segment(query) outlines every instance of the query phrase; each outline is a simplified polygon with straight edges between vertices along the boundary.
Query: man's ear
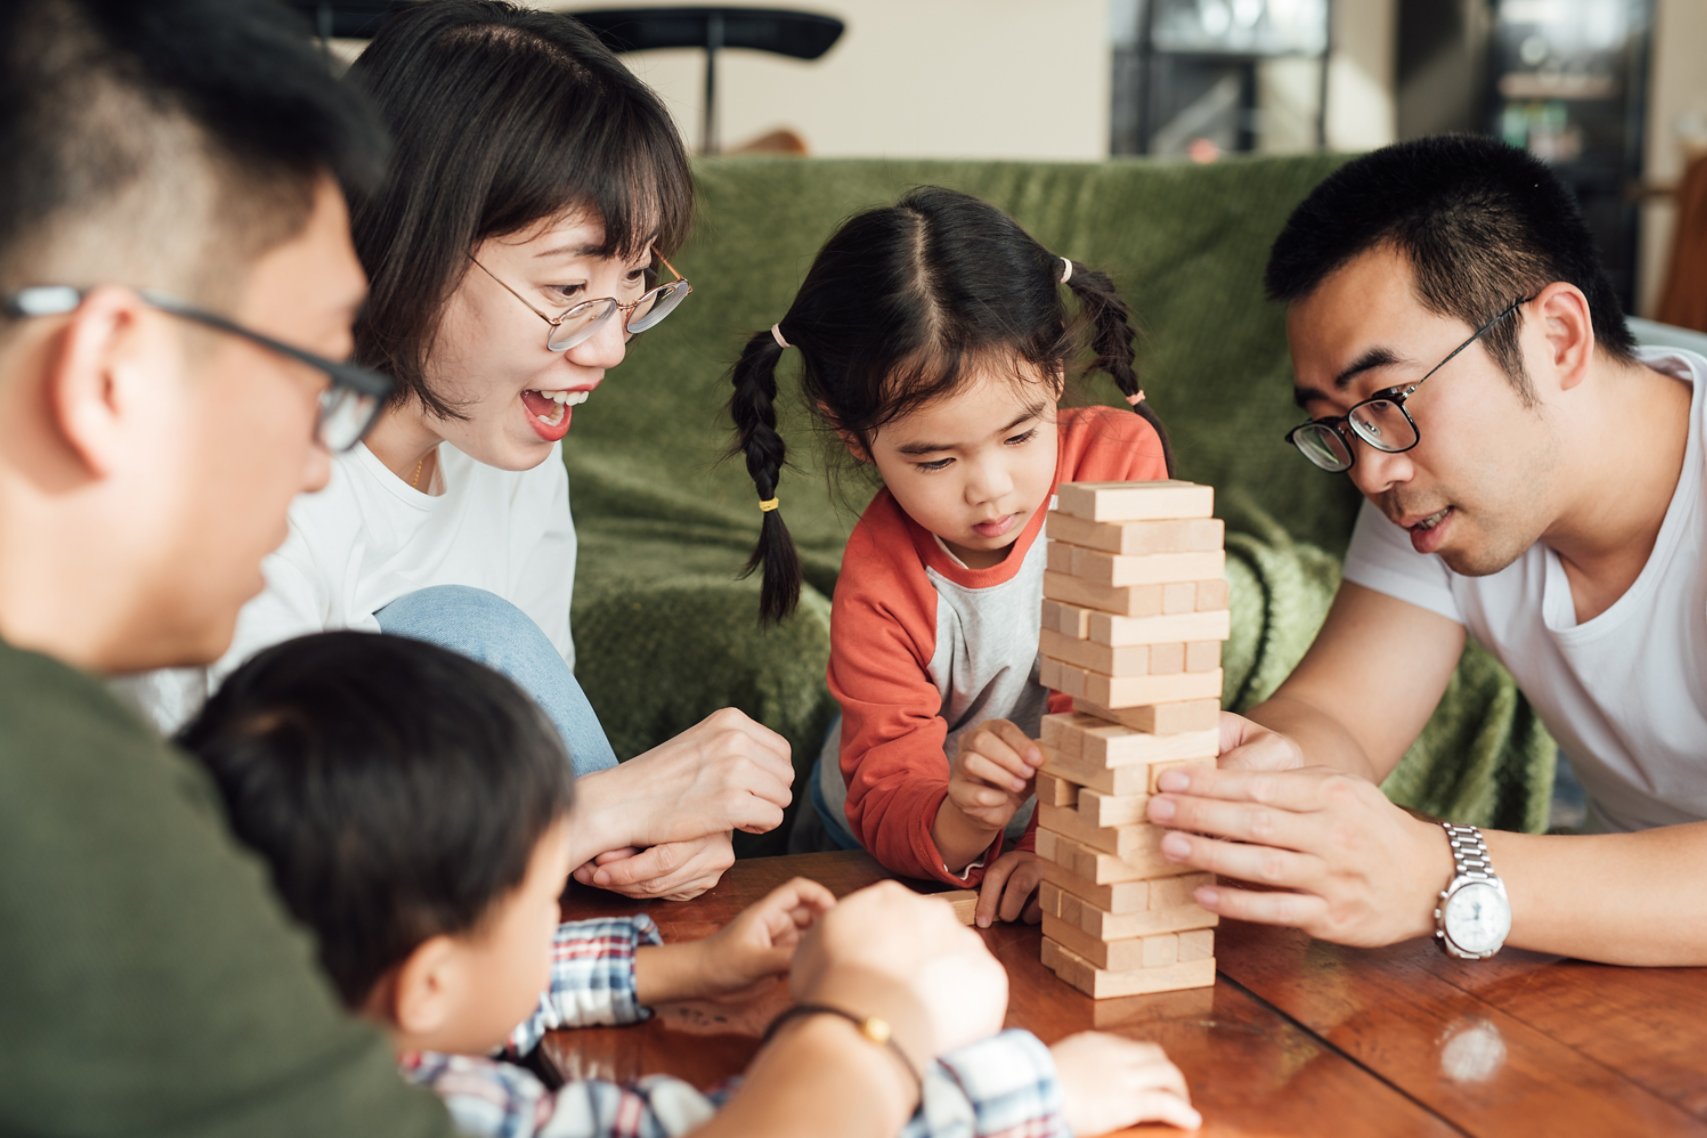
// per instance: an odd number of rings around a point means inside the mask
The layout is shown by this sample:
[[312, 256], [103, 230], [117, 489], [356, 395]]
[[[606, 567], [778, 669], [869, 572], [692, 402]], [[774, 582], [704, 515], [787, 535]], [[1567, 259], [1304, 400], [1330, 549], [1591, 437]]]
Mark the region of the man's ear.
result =
[[[90, 291], [64, 325], [54, 333], [46, 349], [45, 406], [51, 427], [69, 453], [94, 477], [111, 476], [126, 447], [128, 422], [157, 385], [157, 372], [150, 369], [149, 348], [140, 299], [127, 289], [103, 285]], [[163, 398], [165, 393], [155, 390], [152, 397]]]
[[404, 1035], [416, 1039], [429, 1038], [442, 1031], [450, 1019], [460, 993], [461, 974], [457, 942], [451, 936], [434, 936], [418, 946], [388, 974], [379, 991], [384, 1005], [376, 1009]]
[[1555, 378], [1554, 383], [1558, 390], [1569, 390], [1577, 386], [1587, 375], [1594, 351], [1595, 339], [1590, 308], [1586, 296], [1575, 286], [1566, 282], [1555, 282], [1542, 289], [1528, 307], [1535, 314], [1546, 345], [1545, 360]]

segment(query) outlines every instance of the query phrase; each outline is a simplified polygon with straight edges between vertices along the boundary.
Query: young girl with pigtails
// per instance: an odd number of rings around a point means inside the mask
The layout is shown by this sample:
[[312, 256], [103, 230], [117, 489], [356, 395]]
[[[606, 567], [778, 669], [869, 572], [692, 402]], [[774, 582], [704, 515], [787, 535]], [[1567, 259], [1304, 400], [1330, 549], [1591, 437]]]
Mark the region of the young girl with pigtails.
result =
[[[776, 428], [777, 366], [788, 349], [798, 350], [805, 403], [883, 483], [849, 538], [833, 599], [829, 685], [842, 710], [810, 782], [810, 808], [829, 845], [867, 849], [892, 872], [981, 889], [976, 921], [1037, 919], [1033, 895], [1040, 875], [1029, 832], [1040, 716], [1067, 704], [1041, 687], [1037, 664], [1047, 511], [1059, 482], [1166, 479], [1172, 465], [1162, 430], [1136, 381], [1130, 311], [1109, 277], [1048, 250], [998, 209], [959, 192], [928, 186], [847, 221], [820, 251], [791, 306], [775, 326], [751, 336], [733, 372], [730, 412], [763, 515], [760, 539], [747, 568], [762, 570], [761, 619], [780, 620], [797, 604], [802, 571], [784, 521], [777, 484], [787, 450]], [[1070, 366], [1089, 350], [1090, 366], [1111, 376], [1130, 407], [1059, 407]]]

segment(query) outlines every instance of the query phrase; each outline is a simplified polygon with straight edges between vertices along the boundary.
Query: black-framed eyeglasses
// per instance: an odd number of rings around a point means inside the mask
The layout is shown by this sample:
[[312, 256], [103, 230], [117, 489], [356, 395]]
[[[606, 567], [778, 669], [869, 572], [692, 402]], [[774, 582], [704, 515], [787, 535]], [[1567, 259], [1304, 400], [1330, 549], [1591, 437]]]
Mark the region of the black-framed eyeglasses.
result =
[[[314, 437], [331, 452], [347, 451], [363, 438], [375, 422], [394, 386], [391, 378], [358, 365], [334, 361], [283, 342], [216, 314], [151, 290], [133, 290], [148, 307], [244, 339], [325, 374], [331, 382], [320, 397]], [[0, 308], [9, 316], [25, 318], [64, 315], [75, 311], [92, 289], [72, 286], [45, 285], [27, 287], [0, 299]]]
[[1402, 453], [1415, 447], [1420, 441], [1420, 430], [1404, 404], [1423, 383], [1503, 320], [1534, 299], [1533, 295], [1520, 298], [1483, 324], [1423, 376], [1409, 385], [1385, 389], [1350, 408], [1345, 415], [1311, 420], [1292, 429], [1284, 438], [1315, 466], [1329, 472], [1347, 472], [1356, 462], [1353, 437], [1384, 453]]
[[554, 352], [565, 352], [589, 340], [605, 322], [621, 311], [625, 316], [624, 329], [631, 334], [638, 334], [658, 325], [693, 291], [690, 283], [661, 255], [657, 259], [675, 279], [645, 292], [633, 302], [623, 303], [612, 297], [590, 299], [579, 303], [554, 317], [536, 307], [517, 291], [470, 255], [471, 262], [550, 326], [547, 336], [547, 348]]

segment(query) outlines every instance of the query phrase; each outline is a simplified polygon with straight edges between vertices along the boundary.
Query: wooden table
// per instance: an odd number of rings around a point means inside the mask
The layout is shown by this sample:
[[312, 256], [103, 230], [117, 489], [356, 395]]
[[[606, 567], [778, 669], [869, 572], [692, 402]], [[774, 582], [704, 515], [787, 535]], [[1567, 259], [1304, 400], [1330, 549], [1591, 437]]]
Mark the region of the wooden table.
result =
[[[1217, 933], [1218, 982], [1212, 989], [1099, 1001], [1082, 996], [1041, 967], [1036, 927], [997, 926], [983, 935], [1011, 976], [1008, 1025], [1029, 1029], [1048, 1042], [1091, 1027], [1160, 1042], [1185, 1072], [1209, 1135], [1397, 1136], [1402, 1135], [1707, 1135], [1707, 969], [1631, 969], [1601, 966], [1510, 950], [1485, 963], [1453, 962], [1425, 941], [1371, 951], [1339, 948], [1291, 931], [1225, 922]], [[669, 1008], [644, 1025], [557, 1033], [546, 1042], [546, 1057], [566, 1077], [629, 1080], [651, 1073], [673, 1074], [705, 1087], [742, 1070], [753, 1055], [760, 1030], [787, 1002], [781, 982], [770, 993], [740, 1007], [699, 1004]], [[705, 937], [762, 894], [794, 875], [813, 877], [841, 896], [887, 875], [865, 854], [832, 853], [740, 861], [716, 889], [690, 904], [636, 903], [578, 889], [564, 908], [566, 918], [644, 911], [655, 917], [667, 941]]]

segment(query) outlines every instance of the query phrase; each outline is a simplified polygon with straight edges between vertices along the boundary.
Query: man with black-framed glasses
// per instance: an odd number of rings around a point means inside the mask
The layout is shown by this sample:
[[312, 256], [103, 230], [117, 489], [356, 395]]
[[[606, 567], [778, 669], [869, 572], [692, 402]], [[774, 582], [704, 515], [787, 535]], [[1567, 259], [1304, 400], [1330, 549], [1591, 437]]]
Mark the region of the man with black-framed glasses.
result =
[[[1707, 860], [1707, 422], [1707, 358], [1681, 349], [1638, 349], [1571, 196], [1543, 164], [1494, 140], [1450, 136], [1391, 146], [1342, 166], [1299, 205], [1271, 251], [1268, 292], [1286, 305], [1297, 401], [1307, 418], [1284, 438], [1327, 477], [1348, 477], [1365, 497], [1337, 598], [1313, 646], [1286, 683], [1245, 717], [1225, 715], [1220, 770], [1165, 777], [1148, 817], [1173, 829], [1162, 849], [1177, 861], [1224, 875], [1198, 899], [1224, 916], [1298, 926], [1321, 938], [1369, 946], [1429, 935], [1458, 960], [1484, 959], [1508, 945], [1623, 964], [1707, 965], [1707, 892], [1697, 879]], [[1527, 836], [1408, 816], [1378, 790], [1439, 703], [1470, 635], [1500, 659], [1571, 760], [1589, 796], [1589, 834]]]

